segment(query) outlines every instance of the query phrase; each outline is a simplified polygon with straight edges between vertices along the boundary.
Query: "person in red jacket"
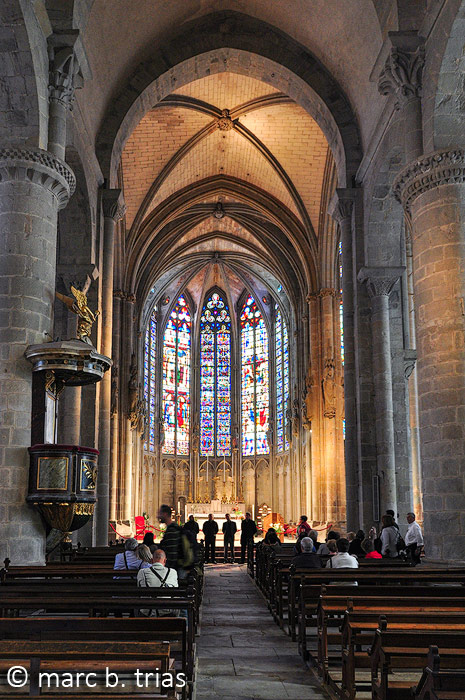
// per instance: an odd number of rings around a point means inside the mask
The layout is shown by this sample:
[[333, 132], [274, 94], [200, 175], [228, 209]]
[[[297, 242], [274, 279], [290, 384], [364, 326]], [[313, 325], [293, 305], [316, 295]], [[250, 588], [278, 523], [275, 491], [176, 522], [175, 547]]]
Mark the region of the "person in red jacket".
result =
[[307, 517], [306, 515], [302, 515], [300, 519], [299, 524], [297, 530], [297, 534], [299, 538], [306, 537], [308, 536], [311, 529], [311, 528], [307, 521]]
[[383, 559], [382, 555], [375, 549], [374, 544], [372, 540], [368, 538], [362, 541], [361, 547], [366, 553], [365, 559]]

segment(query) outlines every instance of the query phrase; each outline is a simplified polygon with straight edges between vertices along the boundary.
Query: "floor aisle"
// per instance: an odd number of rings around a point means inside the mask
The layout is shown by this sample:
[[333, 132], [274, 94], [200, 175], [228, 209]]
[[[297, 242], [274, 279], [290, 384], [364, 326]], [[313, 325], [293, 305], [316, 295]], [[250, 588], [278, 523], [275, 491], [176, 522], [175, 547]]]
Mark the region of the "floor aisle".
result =
[[221, 565], [206, 566], [206, 575], [200, 636], [197, 640], [198, 666], [195, 700], [283, 700], [289, 698], [297, 700], [324, 700], [327, 696], [319, 687], [317, 679], [302, 665], [297, 652], [297, 646], [274, 622], [262, 598], [247, 573], [245, 566]]

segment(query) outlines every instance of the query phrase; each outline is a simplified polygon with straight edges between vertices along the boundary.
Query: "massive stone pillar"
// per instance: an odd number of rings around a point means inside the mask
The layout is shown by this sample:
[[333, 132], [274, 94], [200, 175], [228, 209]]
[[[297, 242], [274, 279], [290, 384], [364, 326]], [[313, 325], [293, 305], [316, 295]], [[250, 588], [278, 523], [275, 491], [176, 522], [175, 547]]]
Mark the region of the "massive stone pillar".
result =
[[434, 558], [465, 559], [465, 339], [465, 150], [458, 149], [433, 153], [413, 162], [400, 173], [394, 184], [394, 192], [411, 220], [417, 349], [418, 389], [420, 413], [419, 417], [424, 501], [424, 525], [427, 553]]
[[357, 421], [355, 355], [354, 283], [354, 251], [352, 223], [352, 216], [356, 191], [352, 189], [337, 188], [328, 212], [335, 218], [339, 225], [342, 248], [342, 262], [343, 270], [342, 283], [344, 338], [344, 396], [346, 432], [344, 448], [346, 481], [347, 530], [356, 530], [360, 528], [359, 515], [359, 465], [357, 441]]
[[358, 276], [359, 282], [366, 282], [372, 305], [372, 318], [373, 375], [375, 391], [376, 430], [377, 460], [380, 494], [380, 515], [390, 508], [397, 514], [396, 468], [395, 461], [395, 441], [393, 411], [392, 372], [389, 307], [389, 297], [392, 290], [402, 273], [402, 268], [391, 268], [387, 267], [379, 268], [361, 268]]
[[2, 380], [0, 384], [0, 417], [1, 431], [0, 462], [1, 484], [0, 488], [2, 535], [0, 546], [0, 559], [8, 556], [14, 564], [35, 564], [44, 562], [45, 531], [38, 516], [25, 502], [28, 486], [29, 463], [27, 449], [30, 444], [31, 419], [32, 377], [30, 365], [24, 358], [24, 350], [30, 344], [42, 343], [51, 337], [53, 329], [52, 317], [55, 292], [55, 272], [57, 225], [57, 213], [67, 202], [75, 187], [74, 175], [66, 164], [46, 151], [11, 148], [0, 149], [0, 369]]
[[[113, 278], [115, 225], [123, 217], [125, 210], [120, 189], [103, 189], [102, 194], [102, 204], [104, 223], [102, 275], [102, 331], [100, 352], [104, 355], [111, 357], [112, 351], [113, 304]], [[101, 384], [100, 391], [99, 422], [99, 472], [97, 486], [96, 538], [96, 546], [108, 544], [109, 500], [111, 425], [111, 372], [104, 374]]]

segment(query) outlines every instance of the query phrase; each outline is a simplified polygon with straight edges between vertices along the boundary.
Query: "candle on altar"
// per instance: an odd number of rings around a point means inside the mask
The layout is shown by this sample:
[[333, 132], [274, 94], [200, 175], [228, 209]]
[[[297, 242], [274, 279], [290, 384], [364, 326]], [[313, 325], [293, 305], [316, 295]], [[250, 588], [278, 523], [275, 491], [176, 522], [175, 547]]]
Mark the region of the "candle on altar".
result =
[[225, 463], [225, 455], [223, 458], [223, 478], [224, 484], [226, 480]]
[[255, 506], [253, 503], [252, 508], [252, 520], [255, 521]]
[[180, 502], [178, 499], [177, 508], [177, 514], [181, 515], [180, 514]]
[[206, 474], [206, 480], [208, 483], [209, 466], [209, 462], [208, 455], [207, 453], [207, 457]]

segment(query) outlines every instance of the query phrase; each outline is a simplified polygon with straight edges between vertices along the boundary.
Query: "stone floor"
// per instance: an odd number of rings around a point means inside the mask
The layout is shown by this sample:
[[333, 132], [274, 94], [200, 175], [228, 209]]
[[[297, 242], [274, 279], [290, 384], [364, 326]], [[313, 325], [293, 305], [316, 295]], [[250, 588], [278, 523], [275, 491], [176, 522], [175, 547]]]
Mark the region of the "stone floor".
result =
[[297, 700], [323, 700], [328, 697], [320, 688], [318, 680], [303, 665], [297, 652], [297, 645], [291, 641], [285, 633], [276, 626], [260, 594], [246, 572], [246, 566], [220, 564], [215, 566], [207, 565], [200, 634], [197, 640], [198, 669], [194, 699], [199, 700], [283, 700], [289, 698]]

